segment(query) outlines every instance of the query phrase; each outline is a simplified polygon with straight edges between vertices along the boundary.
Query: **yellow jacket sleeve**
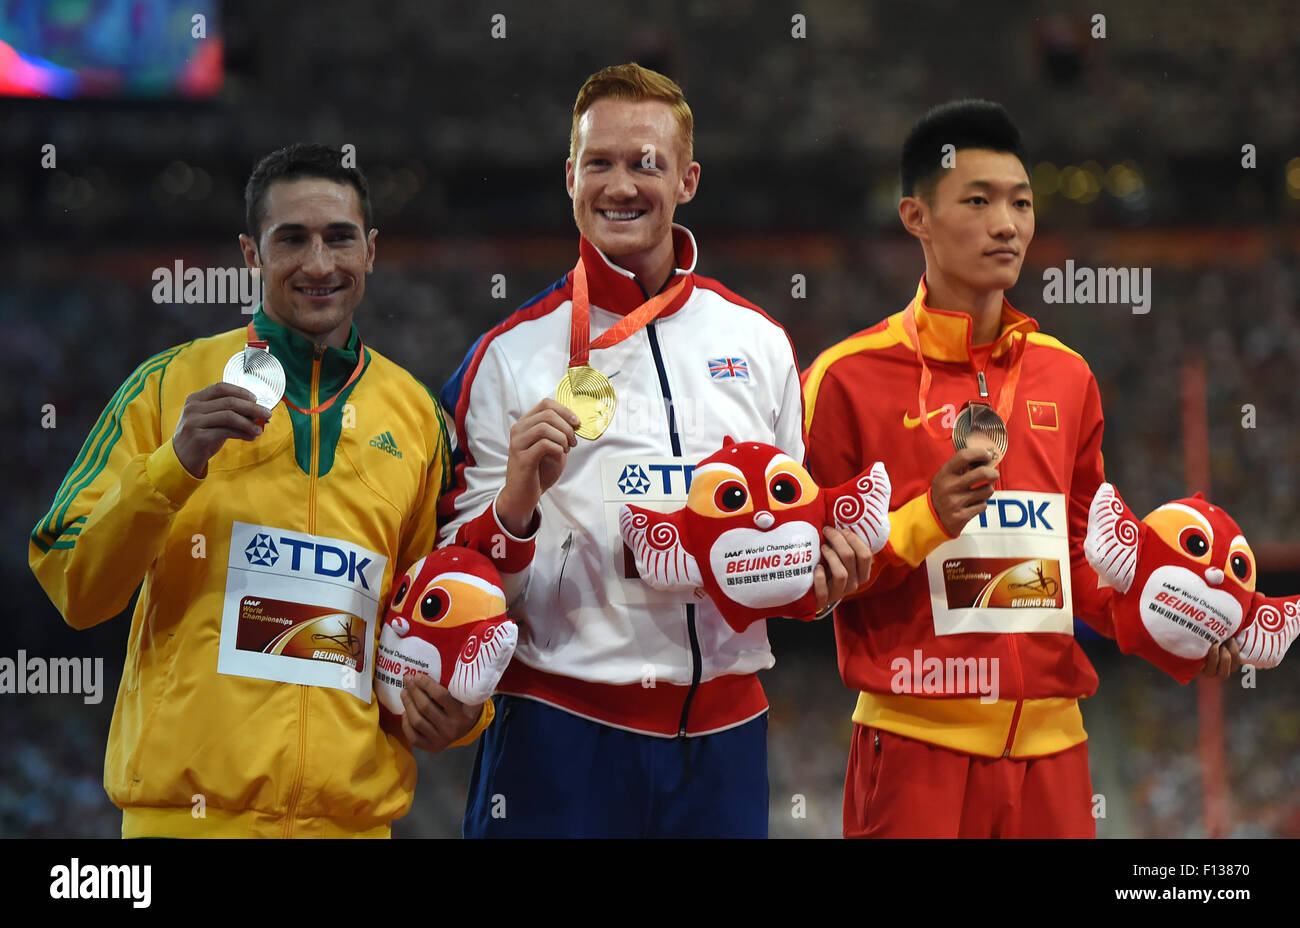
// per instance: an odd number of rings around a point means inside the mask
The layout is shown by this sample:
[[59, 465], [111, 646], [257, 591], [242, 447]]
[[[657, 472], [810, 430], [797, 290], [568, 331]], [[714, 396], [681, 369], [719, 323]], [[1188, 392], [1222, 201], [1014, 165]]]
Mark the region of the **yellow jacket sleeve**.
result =
[[428, 554], [438, 545], [438, 504], [441, 494], [451, 481], [451, 463], [448, 433], [441, 408], [432, 396], [432, 416], [425, 426], [436, 445], [436, 452], [431, 455], [431, 463], [426, 471], [418, 500], [403, 526], [399, 553], [394, 573], [394, 581], [414, 563]]
[[484, 703], [478, 720], [473, 728], [462, 738], [449, 744], [447, 748], [466, 746], [473, 743], [492, 722], [495, 716], [495, 709], [494, 704], [490, 698]]
[[56, 494], [52, 507], [30, 534], [29, 563], [38, 580], [69, 625], [84, 630], [122, 612], [164, 546], [174, 516], [202, 481], [186, 472], [176, 456], [170, 439], [163, 441], [160, 434], [160, 393], [162, 376], [168, 364], [185, 346], [158, 354], [141, 365], [118, 390], [98, 420]]

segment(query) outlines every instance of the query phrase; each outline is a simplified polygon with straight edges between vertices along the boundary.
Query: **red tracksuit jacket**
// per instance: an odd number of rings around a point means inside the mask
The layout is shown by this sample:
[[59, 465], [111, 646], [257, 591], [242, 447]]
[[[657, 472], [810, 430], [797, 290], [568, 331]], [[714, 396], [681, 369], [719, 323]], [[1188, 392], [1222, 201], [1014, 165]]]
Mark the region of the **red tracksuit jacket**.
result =
[[[971, 317], [928, 308], [923, 277], [914, 301], [916, 332], [933, 380], [925, 402], [934, 437], [921, 424], [918, 397], [922, 368], [900, 312], [824, 351], [803, 375], [810, 473], [822, 487], [844, 481], [877, 459], [885, 461], [893, 487], [890, 542], [876, 558], [868, 586], [838, 607], [835, 620], [839, 665], [844, 684], [861, 691], [854, 721], [960, 751], [985, 756], [1033, 757], [1056, 753], [1086, 740], [1076, 699], [1093, 694], [1099, 681], [1072, 633], [1076, 615], [1113, 638], [1105, 606], [1111, 590], [1101, 590], [1082, 553], [1089, 503], [1103, 477], [1102, 444], [1103, 421], [1097, 384], [1085, 360], [1004, 301], [1000, 334], [992, 346], [970, 346]], [[968, 400], [979, 399], [978, 372], [984, 371], [991, 406], [1018, 357], [1019, 378], [1007, 419], [1008, 452], [998, 467], [1001, 476], [986, 510], [953, 539], [940, 525], [928, 492], [937, 469], [955, 453], [950, 434], [956, 414]]]

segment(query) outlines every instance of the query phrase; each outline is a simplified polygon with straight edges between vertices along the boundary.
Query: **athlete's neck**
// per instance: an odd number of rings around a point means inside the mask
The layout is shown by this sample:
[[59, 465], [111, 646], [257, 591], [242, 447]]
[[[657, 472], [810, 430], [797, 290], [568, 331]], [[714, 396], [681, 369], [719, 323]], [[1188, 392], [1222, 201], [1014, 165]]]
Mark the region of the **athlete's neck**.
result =
[[296, 327], [280, 317], [270, 306], [264, 303], [263, 311], [270, 320], [319, 346], [332, 347], [342, 349], [346, 347], [350, 337], [352, 325], [352, 316], [351, 312], [335, 329], [324, 332], [309, 332]]
[[673, 273], [675, 265], [675, 251], [671, 234], [659, 244], [648, 250], [634, 254], [619, 256], [611, 256], [612, 262], [634, 274], [638, 279], [648, 296], [652, 297], [658, 293]]
[[972, 318], [971, 345], [984, 345], [996, 341], [1001, 329], [1001, 313], [1004, 300], [1004, 290], [985, 291], [972, 288], [960, 282], [948, 279], [940, 272], [935, 272], [927, 268], [926, 275], [927, 303], [931, 308], [966, 314]]

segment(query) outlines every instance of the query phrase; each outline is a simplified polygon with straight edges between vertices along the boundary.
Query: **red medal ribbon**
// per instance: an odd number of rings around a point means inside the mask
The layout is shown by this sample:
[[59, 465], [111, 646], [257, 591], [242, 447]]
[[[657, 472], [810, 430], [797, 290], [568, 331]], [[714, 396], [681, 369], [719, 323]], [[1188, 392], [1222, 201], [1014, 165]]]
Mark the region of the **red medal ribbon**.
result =
[[[927, 400], [932, 380], [932, 374], [926, 362], [920, 343], [919, 333], [915, 318], [915, 309], [921, 298], [921, 291], [918, 287], [918, 292], [903, 314], [902, 323], [905, 333], [912, 342], [922, 372], [917, 400], [922, 426], [931, 437], [942, 440], [943, 436], [934, 430], [930, 423], [927, 408]], [[1027, 343], [1027, 335], [1016, 333], [1011, 335], [1014, 345], [1014, 352], [1008, 372], [999, 393], [995, 410], [1009, 430], [1010, 417], [1020, 376], [1024, 350]]]
[[590, 308], [588, 283], [584, 263], [581, 256], [574, 268], [574, 282], [569, 367], [586, 366], [588, 362], [590, 349], [604, 349], [617, 344], [639, 331], [661, 314], [681, 292], [686, 282], [686, 274], [670, 288], [638, 306], [595, 340], [590, 340]]
[[[358, 361], [353, 371], [343, 386], [325, 402], [306, 410], [288, 399], [287, 394], [283, 397], [283, 402], [292, 409], [307, 415], [317, 414], [328, 410], [343, 392], [357, 380], [364, 366], [364, 346], [358, 336]], [[253, 323], [251, 320], [247, 327], [247, 346], [267, 350], [269, 346], [267, 341], [258, 339]]]

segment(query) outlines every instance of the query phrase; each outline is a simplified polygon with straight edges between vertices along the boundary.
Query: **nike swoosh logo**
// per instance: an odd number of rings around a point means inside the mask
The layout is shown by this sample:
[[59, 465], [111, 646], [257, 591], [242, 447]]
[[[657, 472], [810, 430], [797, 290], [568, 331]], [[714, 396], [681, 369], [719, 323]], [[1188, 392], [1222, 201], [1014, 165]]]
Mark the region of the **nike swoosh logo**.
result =
[[[920, 417], [911, 417], [906, 411], [903, 418], [903, 423], [906, 428], [911, 429], [919, 427], [922, 421]], [[951, 412], [955, 413], [955, 408], [950, 404], [945, 404], [943, 407], [929, 412], [926, 418], [932, 418], [936, 416], [947, 412]]]

